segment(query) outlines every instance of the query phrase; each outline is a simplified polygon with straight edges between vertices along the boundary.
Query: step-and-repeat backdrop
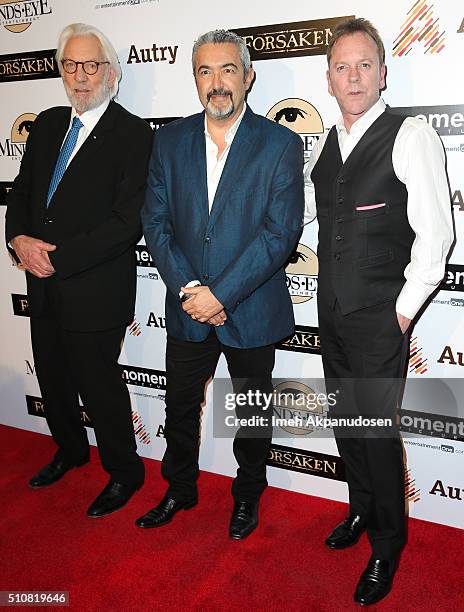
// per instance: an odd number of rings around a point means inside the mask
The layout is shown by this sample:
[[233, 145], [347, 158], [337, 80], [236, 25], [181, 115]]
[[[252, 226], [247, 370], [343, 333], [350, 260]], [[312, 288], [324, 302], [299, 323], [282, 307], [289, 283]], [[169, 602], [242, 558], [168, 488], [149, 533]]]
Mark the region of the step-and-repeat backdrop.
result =
[[[338, 115], [336, 102], [327, 94], [325, 49], [334, 25], [348, 15], [367, 17], [378, 27], [386, 46], [388, 74], [384, 101], [426, 121], [438, 132], [445, 148], [457, 239], [442, 285], [412, 332], [409, 376], [400, 417], [407, 463], [406, 487], [411, 516], [464, 528], [464, 401], [462, 392], [464, 373], [464, 178], [464, 81], [460, 67], [464, 51], [464, 7], [446, 0], [394, 0], [386, 5], [366, 0], [311, 2], [296, 0], [238, 0], [226, 7], [210, 0], [194, 3], [183, 0], [0, 0], [0, 168], [2, 219], [7, 191], [18, 171], [32, 121], [42, 109], [67, 103], [53, 56], [58, 34], [65, 25], [77, 21], [96, 25], [110, 37], [118, 53], [123, 73], [118, 102], [148, 121], [154, 130], [174, 119], [200, 111], [190, 62], [193, 41], [203, 32], [220, 27], [237, 31], [249, 45], [257, 77], [248, 101], [253, 110], [301, 134], [307, 159], [316, 140], [333, 125]], [[165, 337], [164, 284], [143, 242], [137, 247], [138, 289], [136, 316], [128, 330], [120, 361], [132, 398], [134, 426], [141, 455], [160, 459], [164, 450]], [[24, 277], [4, 249], [0, 254], [0, 290], [1, 370], [0, 421], [5, 424], [48, 433], [29, 340], [28, 305]], [[316, 252], [317, 222], [308, 225], [286, 269], [297, 324], [294, 336], [278, 346], [275, 375], [280, 391], [309, 394], [320, 390], [322, 374], [316, 306], [318, 263]], [[345, 501], [348, 494], [333, 435], [303, 418], [304, 426], [277, 428], [269, 459], [269, 484], [299, 492]], [[235, 470], [231, 440], [213, 436], [213, 392], [210, 384], [203, 414], [201, 468], [231, 476]], [[305, 407], [288, 405], [275, 407], [276, 416], [306, 416]], [[224, 361], [219, 362], [218, 377], [228, 375]], [[94, 442], [91, 424], [83, 408], [83, 419]], [[325, 407], [320, 406], [316, 414], [324, 417]]]

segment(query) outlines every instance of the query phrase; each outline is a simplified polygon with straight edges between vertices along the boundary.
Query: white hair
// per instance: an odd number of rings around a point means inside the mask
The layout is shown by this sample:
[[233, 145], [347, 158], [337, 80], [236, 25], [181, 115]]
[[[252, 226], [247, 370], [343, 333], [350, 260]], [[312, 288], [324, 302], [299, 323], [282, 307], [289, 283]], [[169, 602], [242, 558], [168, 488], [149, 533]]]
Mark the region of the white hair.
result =
[[68, 41], [73, 37], [88, 36], [93, 36], [97, 38], [101, 46], [104, 56], [104, 60], [109, 62], [116, 75], [115, 81], [110, 91], [111, 98], [114, 98], [117, 94], [120, 80], [122, 76], [122, 72], [117, 54], [112, 44], [106, 36], [100, 30], [93, 26], [81, 23], [73, 23], [64, 28], [59, 37], [57, 47], [56, 58], [60, 74], [62, 73], [62, 67], [61, 63], [65, 47]]

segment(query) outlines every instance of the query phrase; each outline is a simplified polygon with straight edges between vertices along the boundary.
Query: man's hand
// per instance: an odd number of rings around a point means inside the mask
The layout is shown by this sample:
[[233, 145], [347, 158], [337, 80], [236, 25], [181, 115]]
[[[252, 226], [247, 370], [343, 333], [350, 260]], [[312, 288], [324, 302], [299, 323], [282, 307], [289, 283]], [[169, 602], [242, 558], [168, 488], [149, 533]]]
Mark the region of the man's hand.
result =
[[212, 325], [218, 326], [222, 326], [227, 319], [227, 315], [223, 309], [222, 311], [210, 318], [207, 322], [208, 323]]
[[49, 259], [48, 253], [56, 249], [57, 246], [32, 237], [24, 235], [18, 235], [11, 241], [11, 245], [24, 268], [34, 275], [39, 278], [45, 278], [51, 276], [55, 271]]
[[397, 312], [397, 315], [398, 323], [400, 327], [403, 334], [407, 331], [412, 320], [404, 316]]
[[191, 288], [182, 287], [181, 291], [192, 296], [182, 304], [183, 310], [194, 320], [204, 323], [224, 310], [223, 306], [216, 298], [207, 286], [200, 286], [198, 287], [189, 287]]

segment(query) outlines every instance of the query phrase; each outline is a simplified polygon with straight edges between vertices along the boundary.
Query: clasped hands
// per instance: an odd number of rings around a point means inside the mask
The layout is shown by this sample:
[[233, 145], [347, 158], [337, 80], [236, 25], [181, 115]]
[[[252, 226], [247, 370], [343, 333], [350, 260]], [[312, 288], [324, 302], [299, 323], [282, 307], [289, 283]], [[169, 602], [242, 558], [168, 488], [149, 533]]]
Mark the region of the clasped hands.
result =
[[227, 318], [223, 305], [219, 302], [207, 286], [199, 286], [195, 287], [182, 287], [181, 291], [190, 296], [187, 300], [182, 303], [182, 308], [192, 319], [201, 323], [208, 323], [217, 326], [223, 325]]
[[18, 235], [11, 241], [11, 245], [24, 268], [38, 278], [47, 278], [56, 272], [49, 259], [48, 252], [56, 250], [56, 245], [51, 244], [30, 236], [24, 235]]

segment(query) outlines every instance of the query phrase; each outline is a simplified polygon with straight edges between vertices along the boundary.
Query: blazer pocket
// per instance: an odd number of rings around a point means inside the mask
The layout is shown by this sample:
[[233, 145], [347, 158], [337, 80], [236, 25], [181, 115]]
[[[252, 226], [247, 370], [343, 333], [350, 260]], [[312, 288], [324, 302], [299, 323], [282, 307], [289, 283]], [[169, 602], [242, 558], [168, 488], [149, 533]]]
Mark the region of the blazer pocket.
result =
[[360, 258], [356, 261], [357, 266], [361, 269], [366, 268], [383, 265], [388, 263], [394, 260], [394, 253], [390, 250], [374, 255], [368, 257]]
[[380, 203], [376, 204], [367, 204], [365, 205], [361, 204], [355, 207], [355, 209], [353, 212], [354, 216], [360, 219], [364, 219], [387, 214], [389, 210], [389, 205], [386, 203]]

